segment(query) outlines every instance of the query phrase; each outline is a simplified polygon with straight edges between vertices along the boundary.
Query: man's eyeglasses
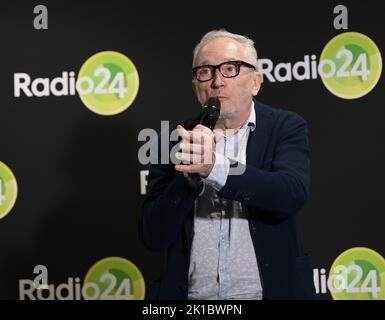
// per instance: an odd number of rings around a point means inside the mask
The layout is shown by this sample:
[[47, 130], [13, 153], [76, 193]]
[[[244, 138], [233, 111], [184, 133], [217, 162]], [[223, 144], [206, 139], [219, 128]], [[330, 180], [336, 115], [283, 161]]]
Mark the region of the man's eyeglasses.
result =
[[192, 68], [193, 77], [197, 79], [197, 80], [201, 82], [205, 82], [213, 79], [215, 75], [215, 70], [218, 69], [222, 76], [226, 78], [232, 78], [238, 76], [240, 72], [240, 67], [243, 66], [254, 69], [256, 69], [256, 67], [246, 62], [242, 61], [229, 61], [216, 65], [204, 65]]

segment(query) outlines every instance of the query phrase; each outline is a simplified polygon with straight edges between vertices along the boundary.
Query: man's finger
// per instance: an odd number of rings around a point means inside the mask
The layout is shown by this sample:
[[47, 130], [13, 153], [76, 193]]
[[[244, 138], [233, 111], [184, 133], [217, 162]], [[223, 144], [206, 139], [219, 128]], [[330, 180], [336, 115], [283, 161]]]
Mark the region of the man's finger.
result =
[[220, 140], [221, 139], [225, 136], [224, 131], [221, 129], [214, 129], [214, 135], [215, 143], [218, 143]]
[[204, 149], [202, 145], [200, 144], [193, 144], [181, 142], [179, 146], [181, 151], [181, 152], [195, 154], [202, 154]]
[[178, 133], [184, 140], [191, 141], [190, 132], [186, 130], [183, 126], [179, 125], [178, 125], [176, 129], [177, 129]]
[[207, 127], [202, 125], [203, 124], [200, 124], [196, 125], [193, 129], [193, 131], [200, 131], [204, 132], [208, 134], [212, 134], [212, 130], [211, 132], [210, 128]]
[[[194, 154], [181, 152], [177, 152], [179, 153], [176, 153], [176, 159], [177, 159], [183, 162], [181, 163], [188, 164], [202, 164], [204, 159], [201, 154]], [[211, 160], [206, 160], [209, 161]]]
[[175, 170], [179, 172], [190, 173], [199, 173], [199, 171], [201, 167], [201, 165], [197, 165], [194, 164], [190, 165], [175, 165]]

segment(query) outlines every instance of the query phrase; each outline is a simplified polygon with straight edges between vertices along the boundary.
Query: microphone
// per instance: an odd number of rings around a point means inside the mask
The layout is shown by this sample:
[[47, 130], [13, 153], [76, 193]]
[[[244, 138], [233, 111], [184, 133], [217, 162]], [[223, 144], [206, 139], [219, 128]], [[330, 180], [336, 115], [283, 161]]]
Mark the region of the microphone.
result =
[[201, 114], [200, 123], [201, 124], [209, 128], [213, 131], [216, 123], [219, 117], [221, 107], [220, 100], [217, 98], [212, 97], [207, 100], [203, 106], [203, 109]]
[[[218, 98], [211, 97], [204, 103], [202, 113], [201, 111], [200, 124], [201, 124], [207, 127], [212, 131], [214, 130], [217, 121], [219, 117], [221, 108], [220, 101]], [[205, 190], [202, 189], [204, 185], [201, 178], [199, 174], [195, 173], [183, 173], [188, 183], [195, 193], [197, 195], [201, 194]]]

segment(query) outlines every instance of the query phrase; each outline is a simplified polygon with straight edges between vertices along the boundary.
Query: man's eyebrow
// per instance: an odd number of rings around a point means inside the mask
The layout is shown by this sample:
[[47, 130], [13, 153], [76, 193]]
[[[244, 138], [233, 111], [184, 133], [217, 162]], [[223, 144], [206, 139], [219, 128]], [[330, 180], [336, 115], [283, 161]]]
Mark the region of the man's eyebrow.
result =
[[196, 66], [209, 65], [208, 61], [207, 60], [203, 60], [202, 62], [196, 65]]
[[[214, 65], [210, 63], [209, 64], [208, 60], [203, 60], [201, 63], [196, 65], [197, 66], [210, 65]], [[233, 57], [231, 58], [227, 58], [225, 59], [220, 63], [219, 64], [229, 61], [236, 61], [241, 59], [237, 59]]]

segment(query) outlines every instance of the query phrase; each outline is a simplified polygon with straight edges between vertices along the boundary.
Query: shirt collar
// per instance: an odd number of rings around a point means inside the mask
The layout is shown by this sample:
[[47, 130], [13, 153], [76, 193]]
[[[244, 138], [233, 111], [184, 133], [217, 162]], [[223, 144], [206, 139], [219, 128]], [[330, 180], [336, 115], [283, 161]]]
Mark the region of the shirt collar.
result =
[[256, 126], [256, 115], [254, 105], [254, 101], [252, 101], [251, 106], [251, 111], [249, 117], [244, 126], [245, 129], [246, 125], [250, 127], [251, 131], [255, 131], [254, 130]]

